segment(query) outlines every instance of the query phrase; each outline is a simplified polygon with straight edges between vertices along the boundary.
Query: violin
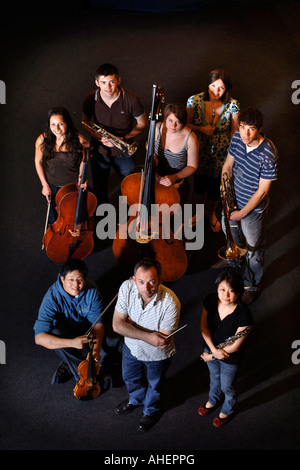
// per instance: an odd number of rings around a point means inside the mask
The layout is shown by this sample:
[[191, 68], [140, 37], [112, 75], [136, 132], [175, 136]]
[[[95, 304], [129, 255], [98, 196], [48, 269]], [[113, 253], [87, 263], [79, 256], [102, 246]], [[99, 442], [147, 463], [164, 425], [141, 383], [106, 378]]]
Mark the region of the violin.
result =
[[98, 363], [94, 360], [93, 353], [93, 349], [95, 341], [92, 340], [90, 346], [89, 357], [85, 360], [80, 363], [78, 367], [78, 371], [80, 378], [76, 385], [74, 389], [74, 396], [81, 400], [88, 400], [95, 399], [100, 394], [101, 390], [99, 382], [99, 378], [100, 367]]
[[[96, 362], [93, 356], [93, 349], [95, 342], [92, 338], [90, 344], [90, 348], [88, 358], [80, 363], [78, 367], [78, 372], [81, 379], [77, 382], [73, 391], [75, 397], [81, 400], [90, 400], [96, 398], [100, 395], [101, 390], [99, 382], [100, 365]], [[115, 300], [119, 294], [116, 294], [94, 323], [93, 323], [85, 334], [85, 336], [90, 337], [95, 326], [111, 305]]]
[[[163, 98], [163, 89], [154, 83], [153, 88], [149, 133], [147, 151], [144, 167], [140, 173], [136, 172], [124, 178], [121, 184], [122, 195], [126, 196], [129, 207], [139, 206], [138, 215], [131, 215], [129, 208], [129, 218], [125, 226], [119, 226], [112, 247], [115, 258], [120, 262], [132, 267], [140, 258], [147, 257], [157, 258], [162, 267], [162, 281], [175, 281], [183, 276], [187, 268], [187, 258], [182, 240], [175, 238], [171, 228], [166, 234], [166, 228], [163, 222], [163, 209], [170, 215], [170, 206], [179, 205], [180, 197], [178, 190], [173, 186], [165, 186], [156, 181], [153, 164], [154, 156], [155, 132], [156, 123]], [[162, 211], [158, 218], [150, 216], [152, 204], [161, 205]]]
[[90, 218], [93, 214], [97, 206], [97, 197], [92, 193], [84, 190], [82, 186], [86, 180], [88, 160], [88, 149], [83, 148], [83, 167], [80, 186], [78, 189], [78, 184], [73, 183], [63, 186], [58, 192], [56, 196], [56, 209], [58, 213], [57, 220], [49, 226], [43, 237], [43, 243], [47, 256], [52, 260], [58, 262], [65, 262], [74, 257], [81, 259], [86, 258], [92, 251], [94, 246], [93, 231], [90, 225]]

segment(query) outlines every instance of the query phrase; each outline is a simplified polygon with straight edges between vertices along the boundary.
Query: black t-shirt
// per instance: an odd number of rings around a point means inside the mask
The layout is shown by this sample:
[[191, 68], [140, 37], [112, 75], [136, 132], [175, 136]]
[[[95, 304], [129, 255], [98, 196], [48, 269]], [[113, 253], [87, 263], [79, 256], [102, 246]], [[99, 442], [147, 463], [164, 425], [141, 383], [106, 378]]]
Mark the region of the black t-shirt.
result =
[[[102, 99], [98, 89], [88, 94], [85, 98], [82, 109], [85, 116], [93, 119], [96, 124], [115, 136], [122, 137], [129, 133], [135, 125], [135, 120], [144, 114], [144, 108], [139, 98], [135, 93], [128, 89], [120, 88], [120, 94], [117, 100], [109, 108]], [[119, 155], [122, 153], [119, 149], [111, 147], [106, 147], [99, 142], [98, 143], [98, 152], [104, 155], [114, 156]]]
[[[211, 333], [213, 341], [216, 346], [235, 334], [238, 328], [253, 325], [253, 318], [250, 310], [248, 306], [240, 304], [238, 304], [234, 311], [222, 320], [220, 319], [218, 311], [218, 294], [209, 294], [204, 300], [203, 305], [208, 314], [207, 319], [208, 327]], [[238, 364], [243, 356], [244, 354], [244, 343], [239, 350], [231, 354], [229, 358], [224, 360], [226, 362], [232, 364]]]

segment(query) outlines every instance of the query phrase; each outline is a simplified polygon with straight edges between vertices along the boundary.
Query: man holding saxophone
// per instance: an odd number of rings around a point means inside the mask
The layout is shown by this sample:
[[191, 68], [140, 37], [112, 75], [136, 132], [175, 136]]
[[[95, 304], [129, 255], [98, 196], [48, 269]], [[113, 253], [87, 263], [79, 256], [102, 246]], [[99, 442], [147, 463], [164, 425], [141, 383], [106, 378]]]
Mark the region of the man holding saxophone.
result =
[[[249, 304], [257, 299], [264, 266], [265, 219], [269, 202], [269, 194], [272, 181], [277, 179], [278, 154], [275, 145], [262, 134], [263, 119], [262, 114], [259, 110], [250, 107], [241, 111], [238, 118], [239, 130], [232, 138], [228, 151], [228, 155], [222, 169], [222, 175], [226, 174], [233, 179], [233, 185], [235, 193], [237, 208], [230, 213], [230, 225], [234, 241], [246, 245], [247, 251], [246, 255], [241, 258], [227, 263], [242, 269], [243, 273], [245, 291], [243, 301]], [[222, 225], [225, 233], [224, 213], [223, 215]]]
[[[134, 155], [126, 149], [126, 143], [131, 141], [134, 137], [142, 132], [147, 126], [147, 118], [142, 104], [138, 96], [130, 90], [120, 87], [121, 79], [117, 68], [111, 64], [102, 64], [96, 69], [95, 78], [97, 89], [88, 94], [84, 100], [82, 110], [83, 108], [82, 122], [90, 127], [84, 126], [92, 136], [92, 145], [93, 149], [91, 161], [91, 165], [93, 180], [93, 189], [99, 204], [108, 202], [107, 185], [111, 167], [114, 168], [121, 180], [131, 172], [135, 165]], [[123, 150], [115, 145], [124, 142]], [[98, 126], [98, 139], [95, 132], [96, 126]], [[101, 129], [108, 132], [101, 133]], [[94, 128], [94, 130], [88, 128]]]

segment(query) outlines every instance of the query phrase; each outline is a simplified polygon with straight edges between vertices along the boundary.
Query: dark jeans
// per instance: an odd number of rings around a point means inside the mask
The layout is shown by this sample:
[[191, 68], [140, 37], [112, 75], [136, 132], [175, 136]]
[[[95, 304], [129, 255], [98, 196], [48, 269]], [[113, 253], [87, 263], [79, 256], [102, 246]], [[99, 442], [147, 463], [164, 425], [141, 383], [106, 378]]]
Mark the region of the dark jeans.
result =
[[133, 169], [135, 165], [135, 161], [134, 156], [130, 156], [126, 153], [113, 157], [105, 157], [98, 153], [94, 153], [90, 160], [93, 182], [93, 193], [97, 196], [98, 205], [104, 203], [109, 203], [107, 187], [111, 168], [112, 166], [116, 172], [121, 180], [130, 174]]
[[143, 413], [146, 415], [151, 415], [159, 411], [161, 407], [162, 395], [165, 383], [165, 374], [171, 362], [171, 358], [159, 361], [141, 361], [132, 355], [129, 349], [124, 343], [123, 348], [122, 365], [123, 379], [127, 388], [130, 403], [134, 405], [143, 405]]

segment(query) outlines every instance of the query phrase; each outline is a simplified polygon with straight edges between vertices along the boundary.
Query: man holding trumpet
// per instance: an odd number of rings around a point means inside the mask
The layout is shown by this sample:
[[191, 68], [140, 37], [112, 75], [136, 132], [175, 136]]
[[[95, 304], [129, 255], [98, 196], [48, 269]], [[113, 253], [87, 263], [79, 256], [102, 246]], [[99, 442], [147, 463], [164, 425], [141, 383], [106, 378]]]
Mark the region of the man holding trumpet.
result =
[[[241, 111], [238, 118], [239, 130], [232, 138], [228, 151], [228, 155], [222, 169], [222, 177], [227, 173], [228, 177], [232, 177], [237, 206], [230, 214], [230, 225], [233, 237], [236, 243], [243, 243], [247, 249], [247, 254], [242, 260], [228, 261], [230, 265], [242, 266], [245, 292], [243, 296], [243, 302], [250, 304], [258, 297], [260, 284], [263, 273], [265, 246], [265, 219], [269, 202], [269, 194], [272, 182], [277, 179], [277, 171], [278, 157], [277, 150], [273, 143], [262, 134], [263, 116], [259, 110], [250, 107]], [[224, 215], [222, 222], [224, 232], [225, 232]]]
[[[129, 152], [126, 143], [131, 142], [134, 137], [142, 132], [147, 126], [147, 117], [139, 97], [133, 92], [120, 86], [121, 78], [117, 68], [111, 64], [102, 64], [96, 69], [95, 80], [97, 88], [85, 97], [82, 108], [82, 122], [84, 126], [92, 136], [92, 145], [93, 149], [91, 163], [93, 182], [93, 189], [99, 204], [108, 202], [107, 185], [111, 167], [114, 168], [121, 180], [131, 172], [135, 165], [134, 155]], [[120, 149], [115, 145], [121, 141], [125, 143], [124, 148]], [[108, 132], [101, 135], [101, 129]]]

